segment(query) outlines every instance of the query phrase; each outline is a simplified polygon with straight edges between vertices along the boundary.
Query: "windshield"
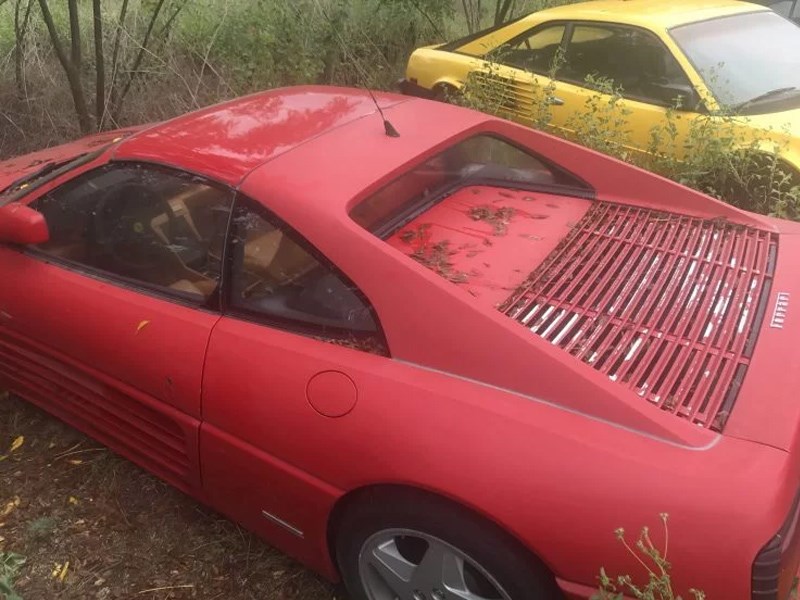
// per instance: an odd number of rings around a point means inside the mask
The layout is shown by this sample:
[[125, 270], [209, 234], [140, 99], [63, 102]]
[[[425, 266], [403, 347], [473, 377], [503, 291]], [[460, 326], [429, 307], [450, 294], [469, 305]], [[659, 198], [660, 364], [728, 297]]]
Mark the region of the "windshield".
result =
[[551, 165], [510, 143], [490, 135], [479, 135], [458, 143], [410, 170], [354, 207], [349, 215], [360, 225], [381, 237], [385, 237], [459, 187], [481, 183], [531, 189], [547, 189], [561, 193], [586, 194], [588, 189], [585, 184], [555, 166]]
[[767, 6], [778, 14], [785, 17], [792, 18], [796, 17], [800, 14], [798, 10], [797, 0], [760, 0], [759, 3]]
[[755, 12], [680, 26], [670, 31], [672, 36], [699, 73], [720, 104], [729, 107], [739, 107], [757, 99], [748, 109], [749, 113], [774, 112], [800, 106], [800, 70], [796, 59], [800, 54], [800, 27], [772, 12]]

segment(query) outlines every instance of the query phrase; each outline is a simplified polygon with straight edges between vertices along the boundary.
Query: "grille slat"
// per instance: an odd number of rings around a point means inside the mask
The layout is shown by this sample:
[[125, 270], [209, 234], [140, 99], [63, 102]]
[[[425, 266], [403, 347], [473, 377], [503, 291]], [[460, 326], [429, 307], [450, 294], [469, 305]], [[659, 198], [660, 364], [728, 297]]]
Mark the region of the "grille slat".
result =
[[702, 426], [721, 431], [730, 407], [730, 397], [741, 384], [740, 378], [749, 363], [748, 342], [757, 332], [763, 318], [764, 295], [769, 294], [778, 238], [772, 233], [720, 220], [711, 220], [598, 201], [521, 287], [501, 306], [501, 310], [538, 335], [663, 409]]

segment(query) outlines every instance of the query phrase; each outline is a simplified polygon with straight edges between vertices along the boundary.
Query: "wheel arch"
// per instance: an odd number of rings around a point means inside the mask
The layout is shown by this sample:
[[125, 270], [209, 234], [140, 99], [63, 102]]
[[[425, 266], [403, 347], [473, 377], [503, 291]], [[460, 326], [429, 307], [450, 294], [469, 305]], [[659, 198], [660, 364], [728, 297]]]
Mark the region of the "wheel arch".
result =
[[557, 572], [542, 556], [538, 549], [531, 547], [515, 534], [485, 511], [465, 503], [449, 495], [413, 485], [392, 483], [373, 483], [350, 490], [338, 499], [329, 513], [327, 528], [327, 548], [331, 562], [338, 571], [339, 567], [336, 556], [336, 540], [340, 533], [339, 528], [346, 513], [362, 502], [367, 502], [371, 499], [384, 497], [395, 499], [400, 495], [410, 500], [423, 498], [431, 502], [438, 503], [461, 513], [468, 518], [478, 519], [489, 525], [500, 535], [506, 538], [539, 567], [556, 580]]

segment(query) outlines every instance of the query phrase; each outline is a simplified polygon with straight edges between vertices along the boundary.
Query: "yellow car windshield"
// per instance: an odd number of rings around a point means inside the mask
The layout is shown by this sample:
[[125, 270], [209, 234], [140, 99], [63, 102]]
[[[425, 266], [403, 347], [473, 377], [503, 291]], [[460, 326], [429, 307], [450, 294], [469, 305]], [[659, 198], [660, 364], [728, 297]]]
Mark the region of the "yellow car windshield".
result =
[[800, 71], [797, 67], [797, 58], [800, 54], [800, 27], [772, 12], [753, 12], [684, 25], [671, 30], [671, 35], [722, 105], [737, 108], [747, 114], [774, 112], [800, 107]]

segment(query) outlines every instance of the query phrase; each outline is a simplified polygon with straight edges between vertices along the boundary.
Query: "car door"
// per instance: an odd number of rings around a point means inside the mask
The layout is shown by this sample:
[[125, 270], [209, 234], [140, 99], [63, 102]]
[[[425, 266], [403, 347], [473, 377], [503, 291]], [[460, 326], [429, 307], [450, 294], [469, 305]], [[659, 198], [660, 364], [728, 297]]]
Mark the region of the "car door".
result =
[[378, 320], [365, 297], [350, 282], [290, 228], [258, 204], [240, 196], [237, 201], [232, 225], [228, 288], [224, 315], [212, 333], [203, 385], [204, 420], [201, 431], [201, 456], [206, 494], [214, 506], [296, 556], [309, 558], [317, 550], [302, 541], [324, 539], [324, 524], [315, 518], [327, 513], [326, 503], [333, 503], [334, 489], [307, 472], [310, 464], [319, 466], [336, 455], [330, 437], [347, 425], [342, 418], [353, 409], [359, 396], [369, 390], [369, 374], [388, 367], [385, 345]]
[[[556, 74], [554, 93], [561, 105], [560, 111], [553, 111], [552, 124], [567, 137], [594, 129], [617, 136], [621, 145], [634, 152], [654, 150], [680, 154], [683, 143], [700, 108], [697, 94], [681, 66], [660, 39], [651, 32], [633, 27], [597, 22], [577, 22], [569, 25], [565, 38], [564, 53]], [[679, 118], [671, 120], [675, 128], [673, 135], [666, 132], [668, 109], [680, 105]], [[618, 91], [622, 98], [614, 101], [611, 88]], [[602, 119], [623, 121], [617, 124], [599, 123]], [[654, 143], [653, 131], [660, 132], [660, 139]]]
[[44, 215], [50, 234], [48, 242], [24, 249], [0, 248], [0, 271], [9, 284], [0, 288], [0, 377], [8, 387], [183, 489], [199, 487], [198, 441], [202, 368], [210, 334], [219, 317], [215, 306], [224, 236], [233, 193], [201, 178], [165, 168], [138, 164], [112, 163], [79, 176], [29, 203]]
[[488, 61], [479, 69], [470, 73], [468, 83], [478, 108], [503, 116], [526, 125], [535, 126], [550, 120], [550, 110], [556, 113], [560, 110], [561, 102], [557, 97], [553, 99], [551, 74], [556, 70], [561, 59], [563, 41], [567, 28], [565, 23], [551, 22], [532, 28], [504, 43], [486, 55]]

